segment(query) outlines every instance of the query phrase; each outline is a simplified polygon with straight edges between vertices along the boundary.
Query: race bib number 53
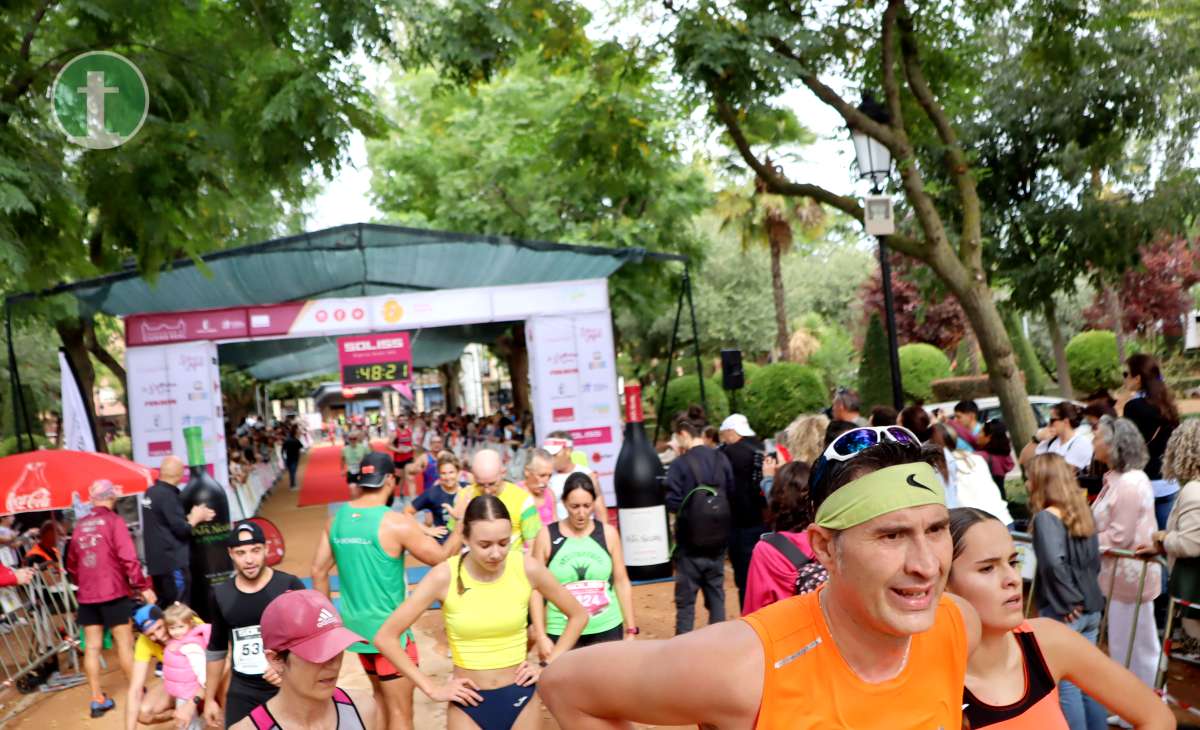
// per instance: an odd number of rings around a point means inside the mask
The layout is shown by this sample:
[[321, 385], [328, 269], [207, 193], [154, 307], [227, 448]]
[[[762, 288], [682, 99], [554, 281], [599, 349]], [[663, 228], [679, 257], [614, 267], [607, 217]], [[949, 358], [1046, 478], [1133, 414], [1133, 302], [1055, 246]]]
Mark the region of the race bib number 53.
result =
[[268, 666], [264, 652], [260, 626], [253, 626], [233, 629], [232, 634], [233, 670], [239, 673], [247, 675], [262, 675], [266, 670]]

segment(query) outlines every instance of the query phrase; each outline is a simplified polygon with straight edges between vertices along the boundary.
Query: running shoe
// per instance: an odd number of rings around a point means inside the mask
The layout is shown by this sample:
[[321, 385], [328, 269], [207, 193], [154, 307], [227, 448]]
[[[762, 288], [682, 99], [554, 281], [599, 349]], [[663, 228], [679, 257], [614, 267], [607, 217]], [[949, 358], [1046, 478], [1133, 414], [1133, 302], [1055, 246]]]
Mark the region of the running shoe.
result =
[[1179, 660], [1193, 664], [1200, 664], [1200, 641], [1189, 636], [1181, 640], [1174, 642], [1178, 648], [1173, 648], [1171, 654], [1171, 659]]
[[105, 694], [103, 702], [90, 701], [90, 713], [92, 718], [97, 718], [101, 717], [107, 712], [115, 708], [115, 701]]

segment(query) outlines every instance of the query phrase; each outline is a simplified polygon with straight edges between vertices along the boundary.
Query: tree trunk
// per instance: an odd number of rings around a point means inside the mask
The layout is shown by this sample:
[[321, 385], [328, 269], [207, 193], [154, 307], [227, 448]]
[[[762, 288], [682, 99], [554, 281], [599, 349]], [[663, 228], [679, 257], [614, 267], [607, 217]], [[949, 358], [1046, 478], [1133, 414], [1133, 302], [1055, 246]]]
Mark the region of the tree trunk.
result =
[[531, 404], [530, 396], [529, 361], [524, 322], [518, 322], [513, 325], [512, 344], [507, 359], [507, 363], [512, 384], [513, 400], [513, 412], [519, 416], [529, 413]]
[[1110, 290], [1110, 296], [1106, 297], [1109, 307], [1109, 313], [1113, 320], [1113, 326], [1115, 334], [1118, 362], [1123, 364], [1125, 360], [1125, 343], [1123, 329], [1123, 325], [1122, 308], [1120, 298], [1120, 279], [1118, 278]]
[[95, 413], [93, 396], [95, 379], [95, 373], [87, 348], [85, 334], [87, 325], [85, 320], [79, 318], [63, 319], [55, 324], [62, 341], [64, 350], [78, 377], [80, 389], [88, 409], [96, 440], [97, 452], [107, 453], [107, 445]]
[[1069, 367], [1066, 354], [1066, 346], [1061, 329], [1057, 320], [1056, 306], [1052, 298], [1046, 301], [1043, 308], [1044, 315], [1052, 343], [1055, 361], [1060, 394], [1067, 399], [1073, 398], [1074, 391], [1070, 376]]
[[445, 395], [446, 411], [451, 413], [456, 408], [462, 406], [461, 397], [461, 391], [458, 378], [460, 368], [458, 359], [452, 362], [444, 364], [438, 368], [443, 381], [443, 390]]
[[774, 301], [777, 332], [777, 341], [776, 345], [780, 353], [780, 360], [787, 361], [791, 359], [786, 305], [781, 262], [783, 251], [783, 243], [776, 235], [769, 235], [770, 245], [772, 286]]
[[126, 370], [98, 340], [95, 331], [94, 320], [89, 318], [84, 321], [84, 339], [88, 350], [119, 379], [123, 389], [127, 392], [127, 377]]

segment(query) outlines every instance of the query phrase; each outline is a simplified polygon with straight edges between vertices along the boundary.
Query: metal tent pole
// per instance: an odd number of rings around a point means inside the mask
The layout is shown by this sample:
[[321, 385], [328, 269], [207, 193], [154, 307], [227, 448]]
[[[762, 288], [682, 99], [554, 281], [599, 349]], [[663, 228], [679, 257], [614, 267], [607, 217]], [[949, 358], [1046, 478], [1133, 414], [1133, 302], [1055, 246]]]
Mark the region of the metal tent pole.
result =
[[653, 443], [657, 444], [660, 431], [663, 421], [667, 393], [672, 374], [672, 366], [677, 342], [679, 325], [684, 301], [687, 276], [687, 271], [685, 266], [684, 276], [681, 285], [669, 348], [666, 370], [658, 405], [654, 434]]
[[683, 286], [686, 293], [691, 321], [694, 351], [700, 392], [701, 404], [707, 417], [708, 408], [705, 389], [704, 372], [701, 357], [697, 322], [693, 300], [691, 282], [688, 268], [685, 263], [683, 278]]

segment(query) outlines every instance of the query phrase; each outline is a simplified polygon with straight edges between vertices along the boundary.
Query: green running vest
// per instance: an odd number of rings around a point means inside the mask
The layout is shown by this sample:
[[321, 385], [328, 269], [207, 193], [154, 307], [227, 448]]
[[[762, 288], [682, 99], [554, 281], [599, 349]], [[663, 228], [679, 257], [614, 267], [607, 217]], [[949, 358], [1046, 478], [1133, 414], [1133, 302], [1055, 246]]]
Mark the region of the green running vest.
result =
[[[404, 552], [397, 559], [388, 555], [378, 543], [379, 525], [391, 508], [384, 506], [362, 508], [346, 504], [336, 513], [330, 529], [330, 542], [338, 572], [340, 588], [340, 612], [346, 627], [373, 643], [352, 645], [347, 650], [356, 653], [379, 653], [373, 642], [373, 637], [397, 606], [405, 600], [407, 592]], [[406, 631], [401, 645], [406, 646], [413, 639], [411, 631]]]

